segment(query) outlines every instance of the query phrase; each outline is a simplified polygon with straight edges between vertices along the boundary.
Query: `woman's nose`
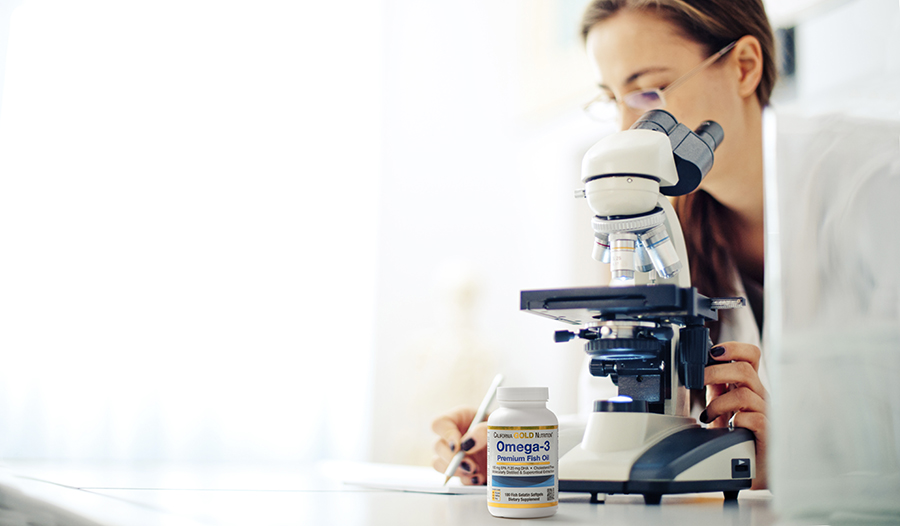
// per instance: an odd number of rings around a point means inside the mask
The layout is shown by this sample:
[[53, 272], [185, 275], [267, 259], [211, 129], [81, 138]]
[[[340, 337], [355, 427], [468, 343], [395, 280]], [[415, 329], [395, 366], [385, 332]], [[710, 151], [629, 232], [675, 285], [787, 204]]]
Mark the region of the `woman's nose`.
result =
[[628, 130], [638, 119], [641, 115], [640, 113], [627, 107], [620, 108], [619, 117], [620, 131]]

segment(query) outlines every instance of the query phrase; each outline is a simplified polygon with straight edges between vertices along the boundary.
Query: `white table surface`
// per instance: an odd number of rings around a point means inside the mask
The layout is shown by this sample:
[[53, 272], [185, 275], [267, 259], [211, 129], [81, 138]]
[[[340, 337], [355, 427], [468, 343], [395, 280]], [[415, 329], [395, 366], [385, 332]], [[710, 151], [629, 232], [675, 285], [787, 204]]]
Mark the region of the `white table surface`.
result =
[[[445, 495], [366, 488], [343, 483], [341, 474], [355, 469], [349, 464], [329, 463], [313, 465], [180, 465], [147, 463], [117, 464], [7, 461], [2, 463], [3, 483], [24, 494], [71, 511], [101, 526], [175, 525], [179, 526], [214, 525], [422, 525], [508, 525], [488, 513], [484, 495]], [[645, 505], [641, 496], [612, 495], [605, 504], [590, 504], [588, 494], [561, 493], [559, 511], [555, 516], [534, 521], [557, 524], [698, 526], [708, 524], [746, 525], [750, 526], [776, 524], [776, 517], [771, 508], [771, 494], [767, 491], [742, 491], [737, 503], [725, 503], [721, 493], [665, 496], [659, 506]], [[364, 472], [394, 474], [390, 466], [364, 465]], [[396, 473], [434, 475], [428, 468], [406, 468]]]

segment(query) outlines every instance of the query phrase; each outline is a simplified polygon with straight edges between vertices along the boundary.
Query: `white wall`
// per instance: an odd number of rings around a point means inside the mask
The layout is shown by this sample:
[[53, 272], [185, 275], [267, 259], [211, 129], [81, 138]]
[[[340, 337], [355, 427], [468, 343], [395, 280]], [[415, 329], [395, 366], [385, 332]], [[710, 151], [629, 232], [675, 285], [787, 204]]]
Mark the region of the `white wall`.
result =
[[598, 283], [590, 257], [592, 238], [587, 207], [572, 196], [580, 181], [580, 159], [586, 149], [606, 131], [582, 115], [579, 107], [594, 94], [587, 61], [576, 33], [583, 2], [549, 3], [512, 1], [487, 3], [474, 1], [435, 4], [406, 0], [387, 1], [385, 168], [381, 200], [379, 257], [376, 380], [374, 411], [373, 459], [430, 464], [433, 437], [428, 425], [435, 414], [460, 404], [477, 405], [494, 374], [504, 372], [508, 385], [550, 386], [551, 408], [561, 413], [575, 413], [577, 371], [584, 355], [580, 344], [554, 345], [552, 331], [566, 327], [519, 311], [520, 290]]
[[7, 361], [0, 379], [0, 415], [7, 430], [0, 447], [3, 456], [118, 458], [273, 458], [348, 457], [367, 449], [374, 460], [430, 462], [432, 414], [458, 404], [476, 404], [495, 372], [505, 372], [509, 384], [550, 386], [552, 408], [561, 413], [576, 412], [576, 377], [584, 356], [581, 344], [553, 345], [554, 323], [519, 311], [519, 290], [596, 284], [601, 270], [589, 257], [592, 241], [587, 207], [573, 198], [582, 152], [607, 132], [581, 115], [580, 106], [596, 93], [576, 30], [584, 0], [432, 3], [404, 0], [377, 2], [220, 4], [199, 0], [180, 2], [27, 0], [14, 15], [0, 131], [2, 197], [0, 330]]
[[889, 113], [894, 116], [900, 108], [900, 4], [889, 0], [844, 0], [840, 1], [821, 1], [818, 8], [800, 9], [796, 15], [784, 14], [785, 23], [796, 24], [796, 75], [794, 92], [789, 100], [779, 101], [793, 111], [801, 110], [809, 113], [835, 111], [875, 117]]

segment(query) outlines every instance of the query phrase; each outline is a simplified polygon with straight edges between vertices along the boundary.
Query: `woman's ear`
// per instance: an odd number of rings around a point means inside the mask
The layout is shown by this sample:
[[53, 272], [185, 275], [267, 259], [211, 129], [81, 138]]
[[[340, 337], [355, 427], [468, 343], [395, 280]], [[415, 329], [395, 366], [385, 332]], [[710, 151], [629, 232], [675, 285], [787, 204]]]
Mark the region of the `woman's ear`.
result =
[[739, 93], [742, 98], [746, 98], [750, 96], [754, 95], [762, 77], [763, 67], [763, 62], [761, 45], [756, 37], [748, 35], [739, 39], [736, 44], [731, 53], [731, 59], [737, 64]]

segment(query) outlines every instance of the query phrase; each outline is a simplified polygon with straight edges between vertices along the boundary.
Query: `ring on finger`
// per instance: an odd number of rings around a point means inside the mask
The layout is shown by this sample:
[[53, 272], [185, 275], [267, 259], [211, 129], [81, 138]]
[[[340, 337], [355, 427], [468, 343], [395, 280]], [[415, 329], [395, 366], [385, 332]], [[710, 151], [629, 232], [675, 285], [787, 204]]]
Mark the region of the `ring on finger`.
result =
[[727, 426], [729, 431], [733, 431], [734, 429], [734, 422], [735, 418], [739, 413], [739, 411], [734, 413], [733, 414], [728, 421]]

